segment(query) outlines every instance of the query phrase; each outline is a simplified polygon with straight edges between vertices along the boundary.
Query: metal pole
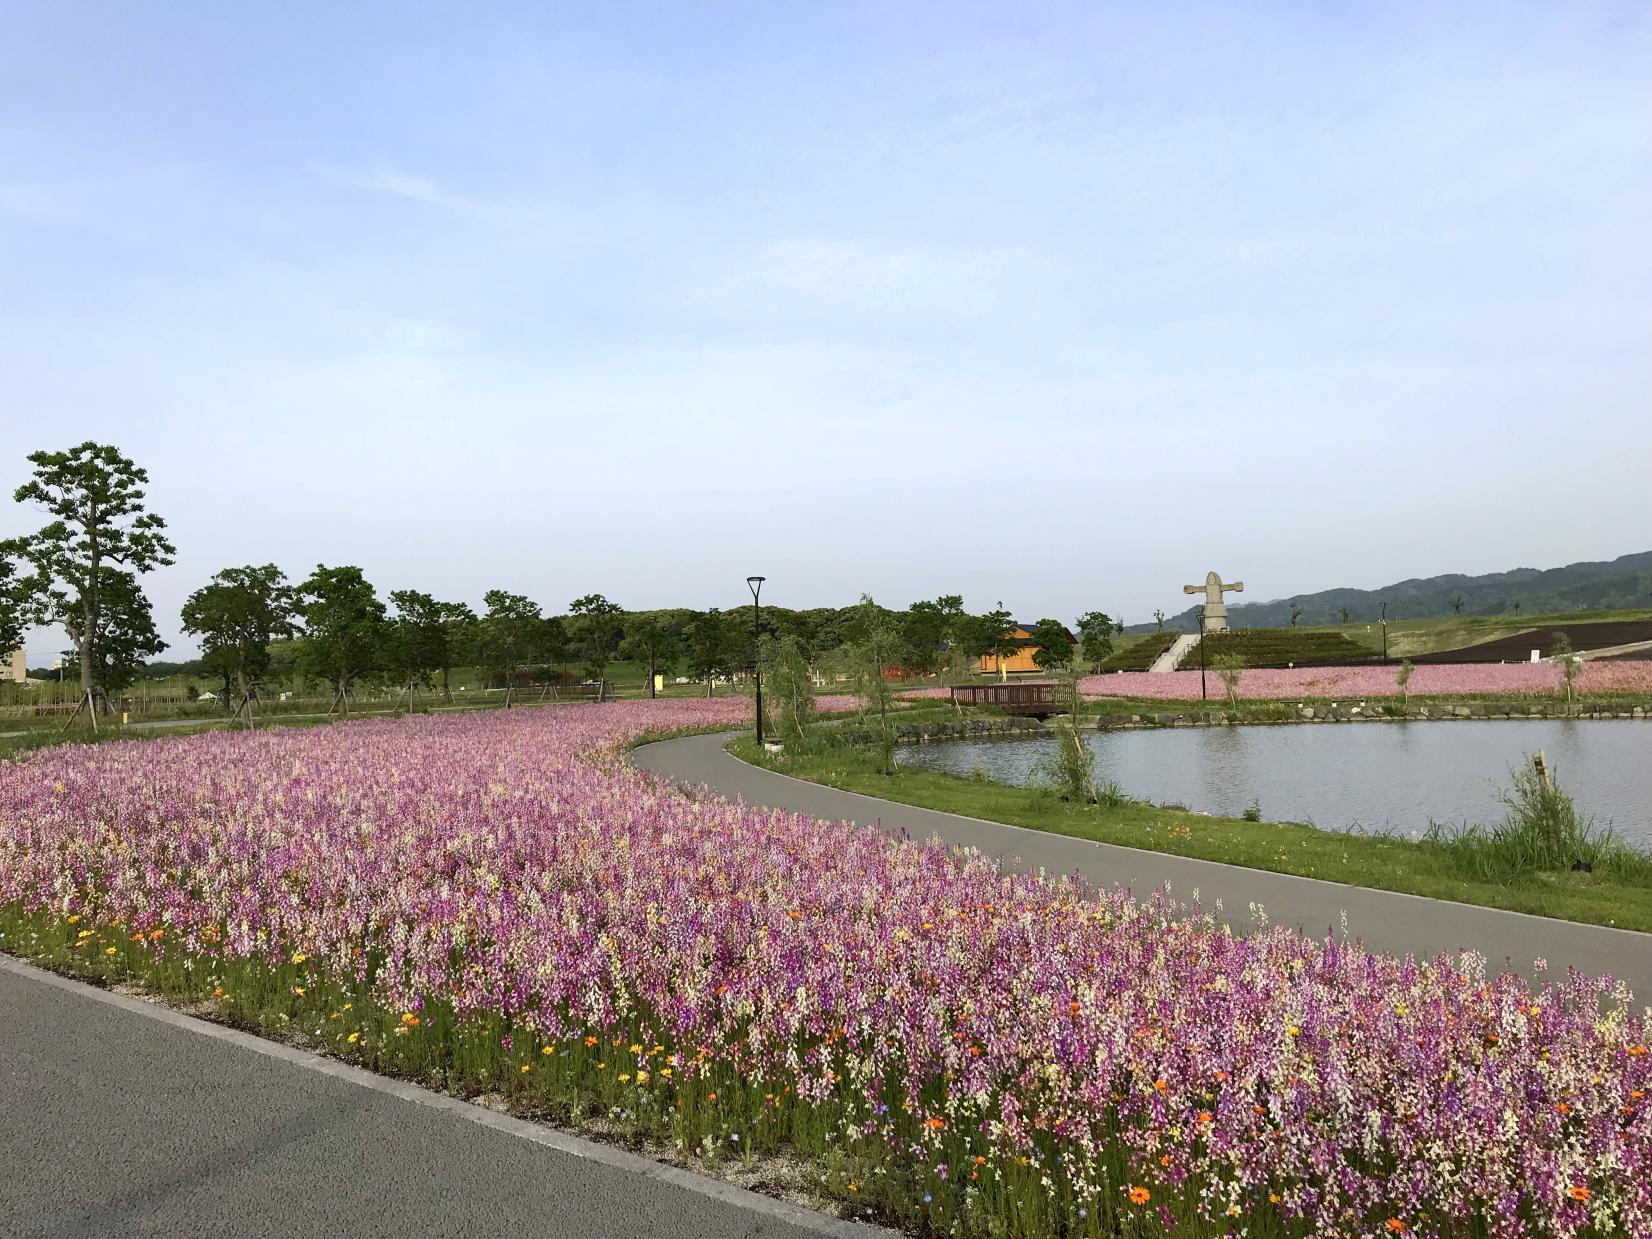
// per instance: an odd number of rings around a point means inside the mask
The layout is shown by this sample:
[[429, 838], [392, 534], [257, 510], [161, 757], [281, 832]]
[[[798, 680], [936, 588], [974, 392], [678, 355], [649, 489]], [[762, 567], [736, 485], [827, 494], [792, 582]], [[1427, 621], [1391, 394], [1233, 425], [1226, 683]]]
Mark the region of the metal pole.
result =
[[748, 577], [748, 584], [754, 597], [754, 635], [753, 662], [755, 689], [756, 738], [760, 747], [763, 743], [763, 714], [761, 690], [760, 641], [760, 605], [759, 596], [761, 585], [766, 578], [762, 576]]
[[1385, 666], [1389, 661], [1386, 626], [1386, 600], [1381, 605], [1381, 626], [1383, 659]]
[[1202, 613], [1197, 621], [1199, 640], [1201, 680], [1201, 700], [1208, 700], [1208, 694], [1206, 682], [1206, 652], [1204, 644], [1205, 631]]

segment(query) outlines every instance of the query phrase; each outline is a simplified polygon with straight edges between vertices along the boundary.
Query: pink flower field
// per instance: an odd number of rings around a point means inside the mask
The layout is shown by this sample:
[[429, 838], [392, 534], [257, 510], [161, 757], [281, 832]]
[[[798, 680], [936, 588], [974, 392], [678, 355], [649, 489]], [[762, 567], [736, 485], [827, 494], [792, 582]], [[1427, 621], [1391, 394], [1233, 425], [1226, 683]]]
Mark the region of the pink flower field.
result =
[[[1238, 696], [1249, 700], [1359, 699], [1400, 697], [1395, 666], [1357, 666], [1283, 669], [1252, 669], [1241, 672]], [[1524, 664], [1443, 664], [1415, 666], [1409, 686], [1410, 696], [1476, 695], [1506, 697], [1557, 695], [1564, 687], [1561, 669], [1552, 663]], [[1195, 700], [1200, 698], [1200, 671], [1181, 670], [1167, 673], [1130, 672], [1085, 677], [1079, 685], [1086, 698], [1115, 697], [1169, 700]], [[1652, 693], [1652, 661], [1585, 663], [1581, 669], [1576, 690], [1584, 694]], [[1213, 697], [1221, 697], [1224, 689], [1214, 670], [1205, 674]]]
[[[377, 1064], [416, 1049], [432, 1062], [485, 1043], [510, 1092], [540, 1102], [577, 1086], [619, 1114], [651, 1115], [686, 1148], [737, 1150], [767, 1141], [831, 1166], [830, 1189], [937, 1232], [1028, 1235], [1652, 1235], [1652, 1065], [1645, 1017], [1609, 981], [1573, 976], [1535, 991], [1515, 975], [1487, 976], [1479, 959], [1398, 960], [1272, 928], [1238, 939], [1198, 916], [1057, 880], [1004, 875], [993, 862], [848, 826], [678, 793], [631, 768], [616, 748], [642, 731], [743, 722], [747, 702], [680, 700], [545, 708], [46, 749], [0, 767], [0, 925], [14, 942], [47, 926], [62, 949], [231, 1000], [257, 982], [330, 1037], [339, 1054]], [[1462, 668], [1419, 668], [1457, 685]]]

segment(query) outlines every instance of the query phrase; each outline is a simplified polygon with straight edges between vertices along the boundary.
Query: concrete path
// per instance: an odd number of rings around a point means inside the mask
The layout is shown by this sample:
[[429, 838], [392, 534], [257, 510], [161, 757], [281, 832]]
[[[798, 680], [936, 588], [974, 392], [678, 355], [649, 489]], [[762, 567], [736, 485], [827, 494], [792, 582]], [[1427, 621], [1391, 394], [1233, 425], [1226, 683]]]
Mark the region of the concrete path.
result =
[[1346, 913], [1348, 932], [1378, 951], [1427, 957], [1464, 948], [1484, 953], [1494, 968], [1506, 965], [1531, 977], [1533, 960], [1546, 959], [1550, 975], [1564, 976], [1568, 964], [1590, 973], [1606, 973], [1628, 982], [1641, 1002], [1652, 1001], [1652, 935], [1586, 925], [1120, 847], [886, 801], [798, 780], [744, 763], [724, 751], [731, 733], [684, 737], [640, 747], [632, 753], [637, 765], [683, 785], [700, 785], [751, 804], [880, 826], [883, 830], [978, 848], [1014, 870], [1081, 874], [1097, 883], [1123, 886], [1141, 895], [1168, 884], [1174, 897], [1190, 901], [1196, 893], [1207, 910], [1220, 900], [1222, 917], [1238, 931], [1252, 926], [1251, 906], [1261, 905], [1271, 922], [1288, 924], [1318, 938], [1339, 928]]
[[0, 1235], [22, 1239], [117, 1236], [315, 1239], [503, 1236], [684, 1239], [852, 1237], [894, 1239], [889, 1232], [841, 1221], [503, 1115], [31, 969], [0, 955]]
[[1148, 670], [1155, 673], [1169, 672], [1177, 670], [1181, 662], [1188, 652], [1198, 641], [1198, 634], [1182, 634], [1168, 649], [1155, 660]]

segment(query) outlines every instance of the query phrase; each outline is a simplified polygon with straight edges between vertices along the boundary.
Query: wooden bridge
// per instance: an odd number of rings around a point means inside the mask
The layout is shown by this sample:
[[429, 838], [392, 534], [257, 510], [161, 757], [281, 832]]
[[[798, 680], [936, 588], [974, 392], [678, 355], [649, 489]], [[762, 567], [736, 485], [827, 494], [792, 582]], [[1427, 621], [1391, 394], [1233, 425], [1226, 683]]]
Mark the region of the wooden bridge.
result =
[[1054, 684], [1046, 682], [1019, 682], [994, 684], [958, 686], [951, 689], [951, 698], [954, 704], [962, 706], [992, 706], [1006, 713], [1044, 718], [1059, 712], [1054, 699]]

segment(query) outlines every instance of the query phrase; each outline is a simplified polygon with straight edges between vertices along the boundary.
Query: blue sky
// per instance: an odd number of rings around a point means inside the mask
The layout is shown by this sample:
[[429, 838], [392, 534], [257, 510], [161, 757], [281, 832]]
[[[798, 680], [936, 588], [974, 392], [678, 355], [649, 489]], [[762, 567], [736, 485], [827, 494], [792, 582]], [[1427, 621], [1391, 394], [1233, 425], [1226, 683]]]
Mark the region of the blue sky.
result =
[[[181, 555], [149, 583], [164, 633], [187, 592], [232, 563], [359, 563], [383, 589], [414, 587], [474, 602], [492, 586], [528, 593], [553, 609], [595, 589], [628, 606], [738, 604], [747, 573], [765, 572], [774, 602], [803, 606], [955, 593], [1032, 618], [1100, 608], [1140, 622], [1211, 568], [1246, 581], [1251, 599], [1428, 574], [1606, 558], [1652, 545], [1652, 11], [1643, 6], [309, 5], [8, 5], [0, 37], [0, 485], [21, 483], [27, 450], [107, 439], [140, 460]], [[0, 535], [33, 527], [35, 513], [2, 504]]]

